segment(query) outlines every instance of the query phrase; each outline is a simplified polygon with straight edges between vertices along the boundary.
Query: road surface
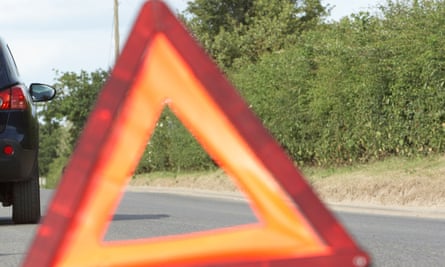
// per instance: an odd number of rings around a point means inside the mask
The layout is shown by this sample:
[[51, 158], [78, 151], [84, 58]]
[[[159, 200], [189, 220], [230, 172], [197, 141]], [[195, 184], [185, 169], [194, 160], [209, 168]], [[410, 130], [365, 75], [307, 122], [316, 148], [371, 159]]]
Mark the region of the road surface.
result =
[[[257, 221], [246, 202], [233, 199], [178, 194], [127, 192], [115, 214], [105, 237], [105, 241], [118, 240], [126, 240], [180, 234], [250, 223]], [[440, 266], [445, 266], [445, 219], [434, 219], [345, 212], [335, 212], [337, 216], [354, 237], [372, 256], [375, 266], [401, 266], [405, 267]], [[11, 208], [0, 208], [0, 236], [2, 240], [0, 244], [0, 266], [20, 266], [20, 262], [24, 256], [36, 230], [36, 225], [13, 225], [11, 218]], [[52, 191], [42, 190], [42, 197], [43, 210], [45, 208]]]

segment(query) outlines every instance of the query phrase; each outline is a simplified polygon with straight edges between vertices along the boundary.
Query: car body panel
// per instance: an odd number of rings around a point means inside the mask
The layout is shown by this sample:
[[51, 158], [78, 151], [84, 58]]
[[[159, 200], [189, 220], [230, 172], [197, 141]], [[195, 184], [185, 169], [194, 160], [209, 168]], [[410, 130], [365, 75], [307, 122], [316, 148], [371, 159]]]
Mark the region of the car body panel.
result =
[[[2, 182], [11, 181], [21, 181], [29, 178], [31, 169], [37, 159], [38, 143], [38, 124], [36, 110], [28, 90], [24, 83], [21, 81], [17, 67], [9, 48], [6, 43], [0, 40], [0, 91], [8, 90], [12, 87], [18, 85], [25, 89], [22, 90], [26, 100], [27, 110], [0, 110], [0, 187]], [[1, 151], [5, 145], [11, 145], [14, 149], [14, 155], [6, 155]]]
[[40, 196], [38, 162], [39, 126], [35, 103], [51, 100], [55, 95], [55, 89], [43, 84], [32, 84], [28, 88], [21, 79], [11, 51], [5, 42], [0, 37], [0, 201], [3, 206], [13, 206], [12, 218], [15, 223], [36, 223], [40, 218]]

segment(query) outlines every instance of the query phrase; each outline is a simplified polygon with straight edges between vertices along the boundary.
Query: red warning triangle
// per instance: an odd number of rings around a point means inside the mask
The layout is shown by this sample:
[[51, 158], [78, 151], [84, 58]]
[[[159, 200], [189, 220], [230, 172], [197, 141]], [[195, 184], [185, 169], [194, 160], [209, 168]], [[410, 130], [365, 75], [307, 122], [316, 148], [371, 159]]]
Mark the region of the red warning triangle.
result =
[[[318, 199], [292, 162], [263, 127], [234, 89], [162, 1], [149, 1], [144, 5], [122, 54], [102, 91], [63, 176], [61, 182], [24, 262], [24, 266], [353, 266], [368, 266], [368, 257], [354, 242], [339, 223]], [[118, 204], [123, 191], [136, 166], [165, 105], [169, 107], [198, 140], [205, 149], [235, 181], [248, 197], [260, 222], [255, 224], [173, 237], [120, 242], [103, 242], [103, 238], [112, 215]]]

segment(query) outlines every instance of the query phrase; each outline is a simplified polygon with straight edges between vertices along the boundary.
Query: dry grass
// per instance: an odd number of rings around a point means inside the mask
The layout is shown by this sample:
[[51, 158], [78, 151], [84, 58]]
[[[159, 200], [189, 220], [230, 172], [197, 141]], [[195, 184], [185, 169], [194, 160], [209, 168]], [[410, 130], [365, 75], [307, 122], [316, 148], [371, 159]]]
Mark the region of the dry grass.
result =
[[203, 172], [182, 174], [178, 175], [173, 173], [156, 173], [139, 175], [132, 179], [130, 185], [135, 186], [171, 187], [188, 188], [207, 190], [229, 192], [233, 192], [237, 191], [237, 188], [230, 178], [221, 170], [218, 170], [213, 172]]
[[[371, 164], [333, 169], [307, 168], [303, 169], [306, 177], [323, 200], [340, 203], [361, 203], [381, 205], [431, 207], [445, 207], [445, 157], [429, 157], [417, 159], [403, 159], [397, 158]], [[237, 191], [236, 187], [223, 171], [219, 170], [214, 172], [175, 175], [170, 173], [160, 173], [137, 176], [132, 180], [131, 185], [138, 186], [177, 187], [232, 192]]]
[[323, 199], [336, 202], [359, 202], [371, 204], [438, 207], [445, 207], [445, 157], [414, 159], [393, 159], [372, 164], [340, 169], [328, 175], [323, 175], [323, 171], [318, 172], [311, 170], [307, 176], [315, 189]]

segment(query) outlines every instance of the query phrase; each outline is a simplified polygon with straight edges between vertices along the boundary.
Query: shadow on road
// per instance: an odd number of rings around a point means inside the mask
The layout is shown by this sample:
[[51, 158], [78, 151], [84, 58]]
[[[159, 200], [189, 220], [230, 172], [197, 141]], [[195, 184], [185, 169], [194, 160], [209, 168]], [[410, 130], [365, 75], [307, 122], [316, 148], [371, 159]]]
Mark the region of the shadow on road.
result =
[[115, 216], [114, 214], [112, 221], [116, 221], [133, 220], [157, 220], [170, 217], [170, 215], [162, 214], [116, 214]]
[[5, 225], [14, 225], [14, 223], [11, 218], [1, 218], [0, 216], [0, 226]]

